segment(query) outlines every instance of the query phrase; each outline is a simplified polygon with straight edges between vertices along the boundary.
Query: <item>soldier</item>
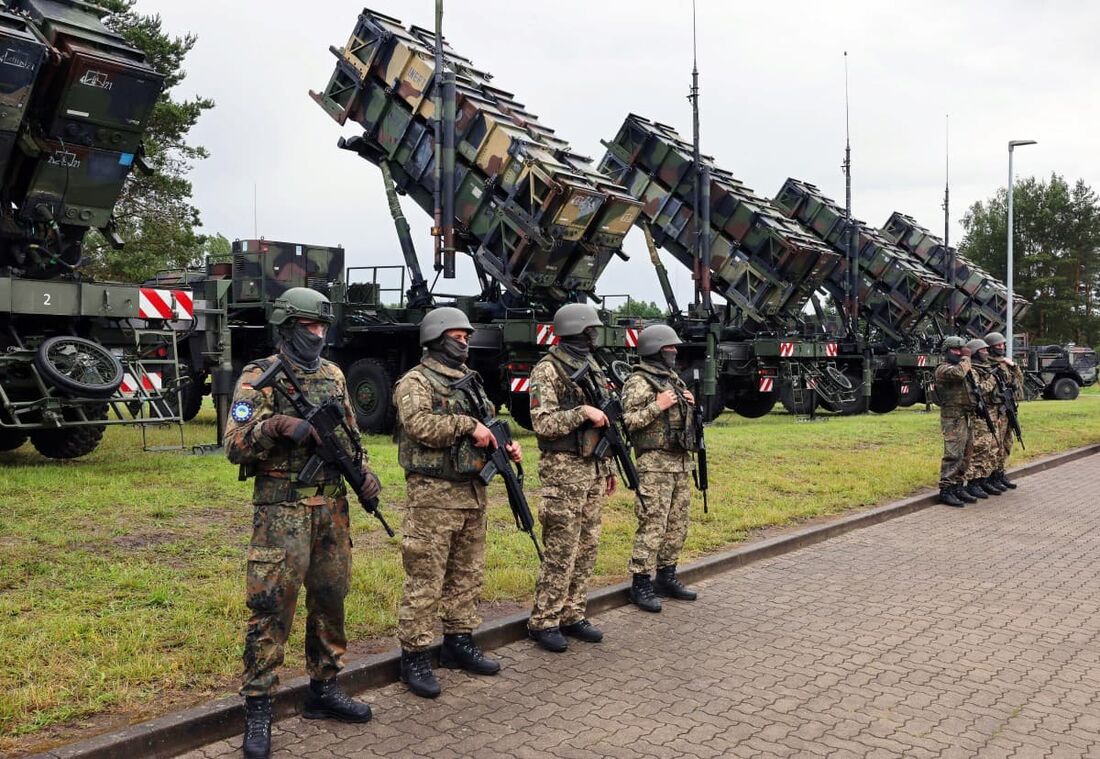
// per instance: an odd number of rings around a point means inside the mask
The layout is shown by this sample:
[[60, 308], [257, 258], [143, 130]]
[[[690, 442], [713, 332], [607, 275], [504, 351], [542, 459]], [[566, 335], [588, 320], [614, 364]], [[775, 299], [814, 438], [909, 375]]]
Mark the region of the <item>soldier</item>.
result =
[[603, 501], [616, 490], [616, 482], [609, 459], [596, 457], [596, 447], [602, 436], [600, 429], [609, 423], [606, 414], [589, 404], [581, 387], [569, 377], [588, 363], [595, 383], [608, 383], [591, 354], [598, 341], [599, 316], [591, 305], [574, 303], [560, 307], [554, 317], [554, 333], [560, 340], [536, 365], [531, 374], [529, 389], [531, 416], [541, 454], [539, 472], [541, 484], [539, 517], [542, 528], [545, 558], [536, 583], [534, 603], [528, 626], [530, 637], [547, 651], [564, 652], [568, 646], [563, 634], [591, 643], [602, 641], [603, 633], [586, 619], [587, 587], [596, 559]]
[[[432, 671], [429, 648], [433, 640], [438, 608], [442, 606], [444, 639], [439, 664], [483, 675], [496, 675], [500, 669], [499, 662], [485, 656], [470, 634], [481, 622], [476, 608], [483, 582], [486, 529], [486, 486], [476, 477], [487, 462], [486, 449], [496, 445], [496, 439], [480, 420], [494, 408], [477, 382], [472, 395], [452, 389], [453, 383], [467, 376], [468, 337], [474, 330], [463, 311], [443, 306], [428, 313], [420, 324], [420, 344], [427, 350], [420, 363], [401, 378], [394, 389], [400, 462], [406, 473], [408, 500], [403, 530], [402, 557], [406, 578], [398, 618], [398, 635], [402, 650], [400, 677], [415, 695], [436, 698], [442, 690]], [[507, 450], [514, 462], [522, 459], [519, 443], [512, 443]]]
[[[346, 648], [344, 602], [349, 587], [351, 554], [348, 502], [342, 478], [336, 470], [325, 468], [312, 483], [299, 482], [295, 477], [311, 455], [315, 431], [272, 386], [257, 391], [252, 385], [277, 358], [289, 363], [311, 401], [317, 404], [336, 397], [342, 402], [349, 427], [359, 436], [343, 375], [335, 364], [321, 358], [327, 328], [333, 321], [330, 301], [312, 288], [290, 288], [274, 301], [270, 322], [278, 328], [279, 354], [245, 365], [237, 385], [224, 438], [228, 460], [241, 465], [241, 478], [255, 477], [253, 528], [247, 563], [247, 605], [252, 611], [245, 640], [243, 685], [240, 690], [246, 701], [245, 757], [269, 757], [272, 710], [271, 695], [279, 680], [275, 669], [283, 662], [284, 646], [291, 628], [299, 589], [305, 582], [307, 614], [305, 652], [310, 681], [303, 712], [305, 718], [365, 722], [371, 718], [371, 707], [344, 694], [336, 680]], [[363, 498], [377, 497], [382, 487], [364, 459]]]
[[[980, 499], [1002, 494], [1006, 490], [988, 479], [999, 465], [1000, 447], [996, 434], [991, 432], [984, 418], [979, 418], [974, 421], [973, 436], [973, 449], [966, 475], [967, 484], [966, 491], [973, 496]], [[993, 367], [988, 358], [988, 346], [984, 340], [976, 338], [966, 344], [971, 353], [971, 374], [974, 379], [974, 384], [996, 429], [1000, 396]]]
[[968, 467], [973, 448], [974, 404], [968, 387], [966, 378], [971, 369], [970, 353], [961, 337], [949, 336], [943, 342], [944, 361], [937, 366], [934, 377], [936, 393], [941, 412], [941, 429], [944, 439], [944, 451], [942, 459], [939, 483], [939, 499], [942, 504], [961, 508], [967, 503], [974, 503], [977, 499], [966, 492], [964, 477]]
[[[638, 524], [629, 566], [633, 581], [629, 599], [646, 612], [660, 612], [662, 607], [658, 596], [691, 601], [697, 599], [697, 594], [683, 586], [676, 575], [676, 565], [687, 534], [692, 484], [690, 475], [692, 464], [690, 453], [694, 446], [691, 406], [696, 401], [676, 372], [677, 345], [682, 342], [673, 329], [666, 325], [653, 325], [643, 329], [638, 338], [638, 351], [642, 359], [623, 387], [623, 418], [636, 453], [639, 485], [634, 506]], [[656, 568], [656, 581], [651, 577]]]
[[[1024, 385], [1024, 377], [1022, 371], [1011, 356], [1007, 355], [1005, 338], [1001, 333], [991, 332], [984, 338], [989, 347], [989, 356], [1004, 385], [1011, 389], [1013, 399], [1018, 399], [1022, 397]], [[1005, 471], [1008, 457], [1011, 453], [1014, 437], [1009, 425], [1007, 412], [998, 415], [998, 435], [1000, 443], [1000, 454], [999, 465], [990, 478], [1002, 487], [1009, 489], [1016, 489], [1017, 485], [1007, 479]], [[1004, 403], [1010, 403], [1009, 398], [1003, 398]]]

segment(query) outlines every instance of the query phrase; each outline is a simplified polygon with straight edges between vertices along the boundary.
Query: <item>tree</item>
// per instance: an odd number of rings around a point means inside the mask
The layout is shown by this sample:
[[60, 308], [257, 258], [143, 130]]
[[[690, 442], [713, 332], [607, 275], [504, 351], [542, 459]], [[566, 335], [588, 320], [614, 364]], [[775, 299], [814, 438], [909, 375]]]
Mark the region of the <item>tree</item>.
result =
[[[1014, 189], [1014, 290], [1033, 304], [1020, 322], [1019, 330], [1031, 333], [1033, 341], [1095, 344], [1100, 338], [1100, 200], [1095, 192], [1080, 179], [1071, 187], [1059, 174], [1053, 174], [1047, 183], [1032, 177], [1018, 181]], [[992, 199], [972, 205], [962, 219], [965, 233], [960, 252], [1000, 279], [1006, 279], [1007, 239], [1007, 191], [1001, 188]]]
[[667, 315], [665, 310], [660, 307], [654, 302], [649, 302], [631, 299], [614, 310], [614, 315], [618, 318], [631, 317], [645, 319], [654, 319], [663, 318]]
[[198, 210], [191, 204], [192, 184], [186, 177], [194, 162], [208, 156], [206, 149], [187, 143], [188, 134], [203, 113], [214, 106], [213, 101], [202, 97], [182, 100], [173, 99], [171, 90], [186, 78], [182, 63], [197, 41], [196, 35], [172, 36], [164, 32], [160, 15], [142, 15], [134, 10], [135, 0], [99, 0], [98, 4], [111, 12], [104, 19], [105, 24], [147, 55], [151, 65], [166, 78], [163, 91], [153, 111], [144, 138], [146, 158], [153, 171], [149, 176], [137, 171], [131, 174], [115, 207], [120, 236], [127, 242], [123, 250], [114, 250], [96, 230], [87, 235], [85, 249], [86, 271], [95, 277], [128, 281], [142, 281], [161, 269], [182, 267], [197, 262], [203, 251], [204, 236], [196, 231], [201, 221]]

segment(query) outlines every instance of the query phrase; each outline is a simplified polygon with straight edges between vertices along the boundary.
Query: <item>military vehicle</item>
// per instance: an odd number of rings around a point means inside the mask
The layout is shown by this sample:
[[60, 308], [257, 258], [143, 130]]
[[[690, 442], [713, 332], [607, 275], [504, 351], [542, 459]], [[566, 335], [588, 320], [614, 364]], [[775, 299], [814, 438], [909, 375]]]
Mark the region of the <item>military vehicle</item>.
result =
[[80, 276], [83, 239], [95, 227], [114, 245], [121, 246], [112, 212], [132, 168], [144, 168], [141, 138], [164, 81], [142, 54], [101, 23], [105, 12], [78, 0], [1, 0], [0, 9], [0, 203], [0, 450], [12, 450], [29, 439], [43, 455], [70, 459], [95, 449], [107, 424], [159, 424], [180, 421], [169, 399], [176, 375], [174, 345], [167, 322], [190, 319], [190, 294], [121, 284], [94, 282]]
[[1029, 346], [1018, 341], [1014, 355], [1024, 370], [1027, 383], [1025, 388], [1029, 399], [1039, 397], [1050, 400], [1073, 400], [1077, 398], [1081, 388], [1097, 383], [1097, 353], [1091, 348], [1074, 344]]

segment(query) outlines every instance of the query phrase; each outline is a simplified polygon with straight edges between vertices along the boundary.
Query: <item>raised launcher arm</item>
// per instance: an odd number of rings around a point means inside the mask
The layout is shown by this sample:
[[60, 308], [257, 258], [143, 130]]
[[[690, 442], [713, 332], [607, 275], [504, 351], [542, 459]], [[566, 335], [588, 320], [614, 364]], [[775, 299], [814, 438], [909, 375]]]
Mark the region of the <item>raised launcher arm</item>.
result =
[[[949, 305], [958, 333], [980, 338], [992, 331], [1003, 331], [1007, 320], [1007, 286], [950, 247], [944, 245], [943, 240], [922, 227], [912, 217], [894, 211], [881, 231], [886, 238], [908, 252], [928, 270], [937, 274], [955, 285], [951, 293]], [[1014, 319], [1019, 321], [1031, 303], [1017, 295], [1014, 298]]]
[[[950, 289], [943, 279], [929, 271], [911, 255], [859, 220], [852, 219], [857, 228], [856, 247], [860, 270], [859, 290], [860, 316], [895, 346], [921, 337], [944, 306]], [[843, 256], [847, 240], [848, 225], [843, 208], [825, 195], [814, 185], [789, 177], [775, 197], [774, 204], [809, 232]], [[844, 301], [847, 261], [842, 259], [825, 283], [825, 288], [835, 300]]]
[[[710, 168], [711, 291], [723, 297], [749, 321], [762, 328], [798, 315], [816, 290], [821, 287], [842, 259], [782, 214], [768, 200], [758, 196], [729, 173], [715, 167], [711, 158], [704, 156], [700, 159]], [[605, 142], [607, 150], [599, 169], [643, 203], [640, 220], [652, 230], [654, 241], [689, 269], [696, 270], [693, 186], [695, 171], [692, 146], [669, 127], [633, 114], [628, 116], [613, 141]]]
[[[456, 245], [471, 254], [482, 281], [531, 302], [551, 304], [592, 296], [597, 281], [613, 256], [623, 256], [621, 242], [640, 212], [640, 204], [621, 187], [595, 172], [589, 160], [577, 155], [509, 93], [490, 84], [490, 76], [444, 45], [445, 66], [454, 71], [456, 82], [455, 155], [455, 209]], [[434, 172], [433, 95], [442, 77], [434, 70], [434, 33], [416, 26], [407, 28], [398, 20], [365, 8], [344, 48], [330, 48], [337, 60], [335, 71], [323, 92], [310, 94], [338, 124], [354, 121], [365, 130], [355, 152], [375, 164], [388, 163], [398, 191], [407, 194], [430, 215], [434, 210]]]
[[112, 214], [132, 167], [146, 168], [142, 156], [141, 139], [163, 85], [163, 79], [141, 53], [100, 21], [105, 12], [79, 0], [5, 0], [0, 3], [0, 43], [6, 50], [0, 70], [0, 196], [4, 201], [0, 210], [0, 271], [24, 276], [47, 277], [75, 269], [80, 263], [82, 242], [87, 229], [99, 228], [110, 242], [121, 247]]

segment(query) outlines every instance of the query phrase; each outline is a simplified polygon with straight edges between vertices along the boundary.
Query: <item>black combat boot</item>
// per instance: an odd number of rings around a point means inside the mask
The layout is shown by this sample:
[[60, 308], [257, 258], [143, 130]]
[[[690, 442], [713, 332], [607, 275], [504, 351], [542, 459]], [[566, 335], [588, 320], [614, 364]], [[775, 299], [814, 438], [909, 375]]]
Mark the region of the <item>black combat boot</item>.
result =
[[955, 507], [963, 507], [966, 505], [957, 495], [952, 488], [941, 488], [939, 495], [939, 502], [944, 505]]
[[646, 573], [635, 573], [633, 577], [632, 587], [629, 592], [629, 600], [640, 608], [648, 612], [658, 613], [662, 610], [661, 602], [655, 595], [651, 577]]
[[307, 719], [331, 719], [351, 723], [365, 723], [373, 717], [371, 707], [366, 703], [353, 699], [342, 690], [335, 677], [324, 680], [311, 680], [305, 699], [302, 716]]
[[535, 630], [528, 628], [528, 633], [530, 638], [537, 642], [539, 646], [548, 651], [558, 653], [566, 651], [568, 647], [568, 643], [563, 636], [559, 627], [545, 628], [547, 629]]
[[983, 478], [978, 481], [982, 489], [991, 496], [1000, 496], [1005, 490], [992, 482], [990, 478]]
[[576, 622], [567, 625], [563, 625], [559, 628], [563, 634], [585, 642], [594, 643], [599, 643], [603, 638], [603, 634], [601, 630], [586, 619], [582, 619]]
[[999, 484], [1008, 489], [1016, 489], [1017, 485], [1009, 480], [1004, 470], [1001, 470], [996, 473], [997, 480]]
[[665, 567], [658, 567], [653, 585], [656, 596], [672, 598], [676, 600], [693, 601], [697, 599], [698, 594], [684, 586], [676, 575], [676, 564]]
[[414, 694], [426, 698], [435, 698], [441, 693], [441, 686], [432, 671], [429, 651], [409, 652], [402, 649], [400, 671], [400, 678]]
[[440, 666], [448, 668], [459, 668], [475, 674], [486, 675], [495, 675], [501, 670], [500, 662], [488, 657], [487, 658], [468, 632], [463, 634], [445, 634], [440, 654]]
[[266, 759], [270, 758], [271, 747], [272, 701], [269, 696], [245, 697], [246, 717], [245, 729], [242, 748], [246, 759]]
[[951, 489], [954, 495], [960, 500], [968, 504], [976, 503], [978, 499], [974, 497], [966, 490], [964, 485], [960, 484], [954, 486]]
[[972, 480], [964, 487], [965, 491], [975, 498], [980, 500], [989, 498], [988, 494], [981, 486], [979, 480]]

